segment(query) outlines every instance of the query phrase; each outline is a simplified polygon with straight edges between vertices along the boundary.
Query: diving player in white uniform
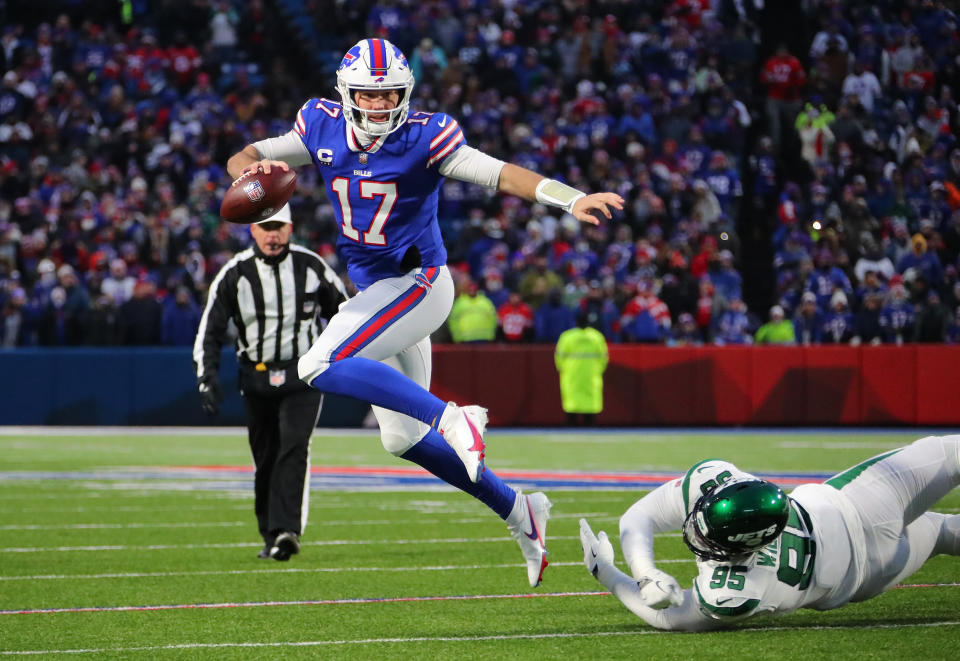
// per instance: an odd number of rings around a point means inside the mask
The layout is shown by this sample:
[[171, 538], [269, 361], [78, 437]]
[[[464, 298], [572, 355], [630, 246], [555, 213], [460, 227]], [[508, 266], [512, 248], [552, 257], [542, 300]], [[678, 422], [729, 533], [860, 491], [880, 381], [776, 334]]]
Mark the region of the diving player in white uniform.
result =
[[[960, 555], [960, 516], [926, 511], [960, 483], [960, 436], [925, 437], [903, 448], [874, 457], [822, 483], [800, 485], [788, 496], [774, 485], [743, 472], [728, 462], [710, 458], [691, 467], [685, 475], [653, 490], [630, 507], [620, 520], [620, 543], [632, 577], [614, 567], [614, 551], [604, 531], [595, 536], [587, 522], [581, 518], [581, 538], [586, 568], [632, 612], [655, 628], [686, 631], [718, 629], [759, 614], [786, 614], [801, 608], [829, 610], [877, 596], [916, 572], [928, 558], [938, 554]], [[653, 535], [678, 529], [697, 558], [698, 573], [691, 589], [682, 590], [674, 578], [654, 566]]]
[[431, 361], [430, 334], [441, 326], [451, 310], [454, 292], [437, 219], [438, 189], [447, 176], [566, 210], [581, 221], [598, 224], [594, 211], [611, 218], [610, 207], [622, 210], [623, 198], [615, 193], [585, 194], [561, 183], [469, 148], [455, 118], [443, 113], [409, 112], [414, 79], [404, 54], [384, 39], [363, 39], [346, 53], [336, 74], [340, 102], [319, 98], [310, 99], [301, 108], [290, 133], [249, 145], [229, 159], [226, 169], [235, 178], [249, 171], [314, 165], [322, 177], [340, 229], [338, 249], [360, 294], [346, 302], [298, 365], [301, 378], [321, 391], [346, 395], [371, 403], [380, 425], [382, 443], [389, 452], [415, 462], [442, 479], [481, 500], [506, 521], [526, 559], [531, 587], [538, 585], [547, 562], [544, 534], [551, 502], [541, 492], [525, 496], [502, 483], [492, 471], [484, 469], [486, 409], [446, 403], [430, 393]]

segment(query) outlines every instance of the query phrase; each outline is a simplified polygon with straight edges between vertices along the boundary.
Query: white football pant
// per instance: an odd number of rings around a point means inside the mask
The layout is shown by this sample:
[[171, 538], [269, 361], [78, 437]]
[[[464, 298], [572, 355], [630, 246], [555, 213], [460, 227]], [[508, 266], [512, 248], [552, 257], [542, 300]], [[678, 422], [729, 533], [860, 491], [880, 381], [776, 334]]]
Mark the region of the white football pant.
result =
[[[929, 557], [940, 552], [960, 552], [954, 538], [957, 534], [955, 517], [927, 511], [960, 483], [960, 435], [939, 437], [924, 437], [870, 465], [841, 489], [859, 513], [863, 525], [867, 548], [866, 579], [851, 601], [861, 601], [875, 596], [892, 587], [918, 570]], [[938, 540], [947, 547], [937, 549]]]
[[[454, 295], [453, 281], [447, 266], [415, 269], [402, 276], [380, 280], [345, 302], [309, 350], [299, 359], [299, 378], [309, 383], [334, 361], [353, 356], [358, 356], [382, 362], [398, 370], [424, 388], [429, 389], [432, 369], [430, 335], [444, 323], [452, 307]], [[404, 414], [373, 406], [381, 431], [381, 440], [385, 449], [395, 455], [402, 455], [428, 432], [429, 426]]]

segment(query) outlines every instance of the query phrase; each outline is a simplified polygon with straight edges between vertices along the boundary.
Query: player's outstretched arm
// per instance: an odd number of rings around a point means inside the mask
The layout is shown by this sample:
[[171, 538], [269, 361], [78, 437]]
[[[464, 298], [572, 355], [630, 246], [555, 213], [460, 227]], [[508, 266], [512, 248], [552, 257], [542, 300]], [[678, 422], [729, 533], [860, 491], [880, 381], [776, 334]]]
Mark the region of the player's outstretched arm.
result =
[[268, 174], [272, 167], [280, 167], [284, 172], [290, 169], [289, 165], [283, 161], [262, 158], [258, 150], [252, 145], [247, 145], [244, 149], [232, 156], [227, 163], [227, 170], [229, 175], [235, 179], [239, 177], [246, 172], [254, 171], [258, 168], [262, 168], [264, 173]]
[[614, 566], [614, 551], [604, 531], [595, 536], [586, 520], [580, 519], [580, 534], [586, 567], [626, 608], [650, 625], [659, 629], [681, 631], [700, 631], [718, 628], [722, 624], [701, 613], [691, 588], [681, 592], [677, 604], [663, 609], [655, 609], [647, 606], [637, 582]]
[[501, 192], [562, 209], [568, 212], [582, 222], [599, 225], [601, 215], [607, 219], [612, 219], [611, 209], [623, 210], [624, 199], [618, 194], [609, 192], [586, 194], [558, 181], [547, 178], [531, 170], [507, 162], [501, 170], [497, 189]]
[[668, 574], [656, 568], [653, 551], [654, 535], [677, 530], [682, 527], [685, 516], [685, 509], [680, 487], [676, 479], [657, 488], [636, 502], [625, 512], [620, 521], [620, 542], [627, 563], [640, 588], [646, 604], [656, 609], [679, 604], [681, 589], [676, 580]]

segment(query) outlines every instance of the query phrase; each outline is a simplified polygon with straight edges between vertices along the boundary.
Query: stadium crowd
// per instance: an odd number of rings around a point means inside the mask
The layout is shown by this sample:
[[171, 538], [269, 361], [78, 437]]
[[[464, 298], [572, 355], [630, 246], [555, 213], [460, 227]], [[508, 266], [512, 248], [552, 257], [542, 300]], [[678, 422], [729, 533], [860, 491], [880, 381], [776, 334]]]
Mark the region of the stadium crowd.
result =
[[[416, 79], [414, 107], [457, 116], [471, 145], [588, 190], [618, 190], [629, 202], [613, 222], [592, 228], [547, 209], [449, 179], [441, 191], [440, 216], [459, 292], [447, 329], [452, 341], [554, 342], [582, 314], [611, 341], [679, 344], [957, 342], [960, 338], [960, 151], [956, 95], [960, 93], [960, 44], [955, 15], [933, 0], [806, 2], [815, 23], [803, 35], [803, 52], [779, 43], [765, 49], [756, 3], [721, 0], [516, 2], [505, 0], [305, 1], [330, 63], [319, 71], [310, 43], [287, 47], [292, 18], [260, 0], [140, 0], [92, 13], [74, 2], [49, 2], [57, 11], [45, 23], [7, 14], [0, 41], [0, 346], [192, 344], [210, 279], [235, 252], [250, 245], [248, 230], [219, 220], [219, 201], [229, 183], [225, 159], [246, 143], [288, 131], [300, 103], [313, 96], [334, 96], [332, 71], [344, 50], [366, 34], [387, 37], [406, 52]], [[310, 170], [303, 170], [292, 206], [298, 240], [337, 268], [335, 223]]]

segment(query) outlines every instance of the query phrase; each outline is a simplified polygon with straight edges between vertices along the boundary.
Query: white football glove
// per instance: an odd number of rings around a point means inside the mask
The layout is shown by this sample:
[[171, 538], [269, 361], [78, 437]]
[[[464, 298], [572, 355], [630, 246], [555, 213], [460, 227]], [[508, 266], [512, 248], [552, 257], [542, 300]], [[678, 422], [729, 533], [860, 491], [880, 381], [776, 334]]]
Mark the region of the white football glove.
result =
[[637, 578], [637, 583], [641, 597], [647, 606], [654, 609], [663, 609], [671, 606], [680, 606], [683, 600], [682, 590], [677, 581], [670, 575], [655, 568], [649, 568], [643, 572], [641, 576]]
[[584, 561], [587, 569], [596, 578], [599, 570], [598, 565], [601, 560], [612, 565], [614, 561], [614, 551], [606, 533], [602, 530], [597, 537], [585, 519], [580, 519], [580, 538], [584, 553]]

